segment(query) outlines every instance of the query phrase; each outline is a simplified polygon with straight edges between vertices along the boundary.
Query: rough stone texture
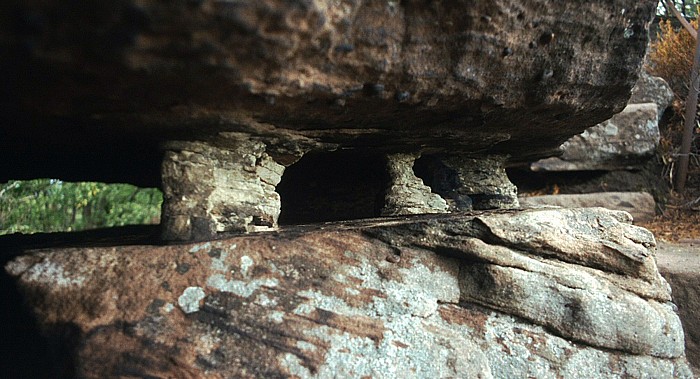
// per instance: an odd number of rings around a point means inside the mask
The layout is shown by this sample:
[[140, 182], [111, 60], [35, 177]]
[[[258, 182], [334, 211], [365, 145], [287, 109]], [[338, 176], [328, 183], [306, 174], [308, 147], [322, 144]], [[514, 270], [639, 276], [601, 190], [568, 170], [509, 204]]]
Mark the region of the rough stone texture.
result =
[[659, 114], [657, 105], [653, 103], [630, 104], [620, 113], [614, 116], [609, 120], [586, 130], [579, 135], [573, 137], [560, 146], [564, 153], [559, 157], [553, 157], [544, 159], [531, 164], [531, 169], [535, 171], [555, 171], [620, 170], [638, 168], [645, 162], [654, 155], [659, 144], [660, 136], [658, 125]]
[[245, 132], [268, 140], [291, 134], [346, 148], [374, 148], [385, 153], [408, 152], [419, 146], [429, 153], [450, 152], [509, 155], [513, 161], [528, 162], [548, 155], [568, 138], [620, 111], [629, 97], [646, 50], [648, 26], [656, 7], [656, 0], [600, 0], [569, 2], [546, 0], [454, 1], [341, 1], [271, 0], [166, 2], [151, 0], [73, 2], [8, 0], [0, 3], [0, 92], [0, 180], [40, 177], [129, 182], [157, 187], [160, 168], [160, 142], [172, 140], [207, 140], [219, 132]]
[[490, 156], [479, 158], [453, 154], [426, 157], [416, 169], [429, 184], [432, 190], [447, 200], [450, 211], [457, 211], [515, 208], [519, 206], [517, 195], [517, 188], [511, 182], [505, 172], [506, 156]]
[[574, 194], [564, 194], [520, 197], [519, 200], [522, 207], [556, 206], [566, 208], [593, 207], [603, 207], [608, 209], [625, 211], [631, 214], [635, 222], [645, 221], [649, 221], [655, 217], [656, 213], [656, 202], [651, 194], [644, 192], [604, 192], [602, 193]]
[[678, 306], [678, 311], [685, 333], [686, 354], [690, 363], [693, 367], [696, 376], [700, 375], [700, 248], [698, 244], [682, 245], [667, 243], [660, 243], [656, 252], [659, 271], [669, 283], [672, 289], [674, 303]]
[[632, 104], [655, 103], [658, 108], [658, 117], [660, 118], [666, 109], [671, 106], [675, 97], [671, 88], [663, 78], [651, 75], [646, 72], [646, 70], [641, 70], [639, 78], [632, 90], [632, 94], [627, 104]]
[[229, 136], [224, 140], [228, 143], [228, 147], [219, 147], [200, 142], [182, 142], [170, 144], [164, 158], [162, 173], [164, 198], [162, 215], [163, 237], [167, 240], [203, 240], [211, 238], [220, 232], [244, 232], [268, 229], [276, 226], [281, 207], [280, 197], [275, 191], [275, 186], [279, 183], [285, 167], [277, 163], [265, 152], [265, 145], [261, 142], [248, 139], [244, 137]]
[[16, 279], [44, 330], [55, 335], [69, 324], [73, 330], [74, 354], [75, 376], [90, 378], [124, 376], [182, 377], [422, 377], [541, 378], [586, 377], [692, 378], [683, 351], [683, 330], [671, 304], [668, 285], [658, 274], [653, 253], [654, 239], [650, 232], [631, 225], [628, 213], [597, 209], [505, 211], [472, 214], [419, 216], [326, 225], [323, 230], [296, 227], [276, 234], [260, 234], [204, 243], [158, 247], [71, 248], [38, 251], [17, 258], [5, 266]]
[[389, 216], [413, 214], [438, 213], [446, 213], [448, 208], [446, 201], [438, 195], [431, 192], [431, 188], [425, 185], [421, 179], [415, 176], [413, 169], [415, 161], [418, 157], [418, 154], [392, 154], [387, 157], [387, 169], [389, 176], [390, 183], [385, 196], [385, 203], [381, 213], [384, 216]]

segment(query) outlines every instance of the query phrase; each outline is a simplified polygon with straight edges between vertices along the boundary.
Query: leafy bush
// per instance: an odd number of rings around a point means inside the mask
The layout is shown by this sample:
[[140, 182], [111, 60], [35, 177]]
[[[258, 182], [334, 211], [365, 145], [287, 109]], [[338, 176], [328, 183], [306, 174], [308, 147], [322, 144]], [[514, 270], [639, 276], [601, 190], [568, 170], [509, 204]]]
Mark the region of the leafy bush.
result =
[[[675, 29], [671, 21], [668, 20], [659, 22], [660, 31], [656, 41], [652, 43], [649, 55], [650, 64], [649, 69], [651, 74], [664, 78], [669, 84], [677, 96], [684, 99], [687, 95], [689, 87], [689, 79], [692, 66], [695, 46], [695, 41], [689, 33], [683, 29]], [[697, 29], [698, 25], [698, 19], [690, 21], [693, 27]]]
[[28, 181], [13, 181], [0, 185], [0, 234], [20, 232], [21, 233], [72, 231], [135, 224], [151, 224], [159, 222], [162, 193], [156, 189], [146, 189], [124, 184], [109, 184], [87, 182], [77, 183], [70, 183], [49, 179], [39, 179]]

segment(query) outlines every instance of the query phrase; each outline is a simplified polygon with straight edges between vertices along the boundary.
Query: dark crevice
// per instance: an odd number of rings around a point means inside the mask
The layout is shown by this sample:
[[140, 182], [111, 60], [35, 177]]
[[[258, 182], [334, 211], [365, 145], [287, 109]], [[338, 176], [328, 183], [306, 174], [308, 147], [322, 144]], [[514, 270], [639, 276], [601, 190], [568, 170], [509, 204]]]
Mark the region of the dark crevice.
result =
[[535, 192], [544, 192], [551, 191], [555, 185], [561, 190], [565, 190], [566, 188], [586, 185], [589, 183], [600, 183], [602, 178], [608, 171], [576, 171], [556, 172], [532, 171], [527, 167], [514, 167], [512, 168], [507, 168], [506, 172], [510, 181], [516, 185], [520, 193]]
[[279, 222], [280, 225], [289, 225], [379, 217], [383, 201], [383, 196], [389, 182], [385, 159], [383, 155], [358, 152], [353, 150], [322, 153], [311, 153], [306, 155], [296, 163], [286, 169], [281, 181], [276, 189], [281, 198], [282, 206]]
[[158, 225], [141, 225], [75, 232], [24, 234], [16, 234], [0, 236], [0, 301], [2, 308], [0, 315], [0, 324], [3, 330], [3, 335], [0, 339], [0, 371], [2, 378], [59, 378], [75, 378], [75, 350], [81, 337], [78, 328], [72, 324], [56, 324], [48, 326], [43, 333], [25, 299], [35, 297], [22, 293], [18, 287], [16, 280], [3, 269], [8, 262], [32, 249], [43, 248], [109, 246], [117, 245], [152, 244], [157, 242], [160, 233]]
[[436, 193], [444, 198], [452, 196], [453, 192], [461, 186], [457, 171], [446, 166], [436, 156], [426, 155], [417, 159], [414, 165], [413, 170], [416, 176], [423, 180], [424, 184], [430, 187], [432, 192]]

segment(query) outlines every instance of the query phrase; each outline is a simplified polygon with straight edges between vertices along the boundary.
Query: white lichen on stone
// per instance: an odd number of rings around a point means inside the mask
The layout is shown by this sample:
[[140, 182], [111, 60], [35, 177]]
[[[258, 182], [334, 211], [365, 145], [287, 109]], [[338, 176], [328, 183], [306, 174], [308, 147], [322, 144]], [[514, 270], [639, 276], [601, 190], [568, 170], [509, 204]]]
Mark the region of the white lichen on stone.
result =
[[268, 262], [268, 266], [270, 269], [270, 270], [272, 273], [284, 276], [284, 272], [277, 267], [273, 262]]
[[309, 369], [303, 366], [299, 357], [291, 353], [286, 353], [279, 357], [280, 366], [286, 369], [290, 375], [301, 378], [308, 378], [313, 377]]
[[254, 262], [253, 259], [246, 255], [244, 255], [240, 258], [241, 262], [241, 272], [244, 277], [248, 277], [248, 273], [249, 269], [253, 266]]
[[189, 287], [184, 290], [182, 294], [178, 299], [178, 304], [184, 313], [188, 314], [193, 313], [199, 311], [200, 307], [200, 303], [206, 296], [205, 292], [202, 288], [198, 287]]
[[165, 313], [170, 313], [174, 309], [174, 305], [171, 303], [166, 303], [162, 308]]
[[269, 298], [266, 294], [262, 293], [261, 293], [255, 298], [255, 303], [265, 307], [273, 307], [277, 305], [277, 301], [278, 300]]
[[229, 268], [229, 267], [226, 261], [227, 258], [229, 253], [228, 251], [222, 251], [219, 256], [220, 257], [214, 258], [212, 258], [212, 261], [211, 266], [212, 270], [219, 272], [226, 272]]
[[410, 268], [402, 268], [398, 270], [402, 276], [402, 282], [385, 280], [380, 274], [378, 268], [370, 263], [365, 259], [355, 266], [347, 266], [342, 270], [350, 276], [360, 279], [362, 288], [380, 289], [389, 296], [385, 298], [375, 298], [371, 306], [377, 315], [398, 314], [408, 313], [420, 317], [426, 317], [437, 311], [438, 301], [445, 302], [458, 303], [460, 294], [457, 278], [458, 267], [456, 263], [452, 268], [452, 272], [447, 272], [437, 269], [432, 270], [427, 267], [418, 259], [413, 259]]
[[317, 350], [317, 346], [309, 342], [301, 340], [298, 340], [296, 344], [297, 347], [302, 350], [306, 350], [312, 352], [316, 351]]
[[64, 288], [69, 287], [74, 287], [83, 285], [87, 279], [83, 276], [74, 274], [68, 275], [64, 270], [62, 266], [52, 261], [46, 260], [33, 265], [24, 271], [24, 280], [32, 282], [37, 282], [49, 284], [54, 287]]
[[272, 322], [279, 324], [283, 322], [284, 320], [285, 313], [281, 311], [275, 310], [271, 311], [267, 314], [267, 319]]
[[[283, 354], [278, 358], [290, 374], [305, 377], [356, 377], [367, 376], [380, 378], [401, 377], [442, 377], [459, 376], [460, 372], [480, 373], [482, 378], [492, 378], [487, 361], [477, 346], [462, 337], [464, 330], [456, 331], [437, 313], [439, 302], [457, 302], [459, 298], [457, 264], [430, 268], [417, 258], [411, 260], [411, 267], [399, 269], [403, 278], [397, 281], [381, 276], [378, 268], [365, 259], [360, 259], [357, 266], [340, 266], [337, 271], [344, 273], [344, 277], [354, 277], [361, 280], [354, 289], [359, 292], [364, 288], [378, 290], [387, 297], [374, 297], [371, 302], [359, 307], [351, 306], [342, 299], [309, 289], [297, 292], [298, 296], [309, 299], [298, 305], [293, 312], [298, 315], [309, 316], [318, 308], [345, 316], [363, 316], [377, 321], [384, 337], [378, 341], [364, 336], [360, 336], [325, 325], [305, 330], [304, 334], [314, 341], [320, 340], [325, 342], [326, 350], [323, 364], [313, 376], [300, 362], [296, 356]], [[453, 359], [456, 355], [470, 359]]]
[[346, 276], [343, 274], [336, 272], [334, 272], [331, 278], [335, 281], [338, 282], [342, 284], [346, 284]]
[[261, 287], [264, 286], [272, 288], [277, 286], [279, 282], [277, 278], [271, 278], [255, 279], [247, 282], [233, 279], [228, 281], [223, 274], [215, 274], [208, 278], [207, 282], [207, 286], [217, 289], [220, 291], [232, 293], [245, 298], [249, 297], [257, 290]]
[[203, 250], [209, 250], [211, 247], [211, 243], [209, 242], [207, 242], [203, 244], [197, 244], [192, 247], [189, 251], [191, 253], [196, 253]]
[[[360, 377], [367, 376], [375, 378], [414, 377], [459, 377], [461, 373], [475, 373], [482, 378], [492, 378], [487, 360], [476, 345], [469, 341], [438, 316], [434, 315], [426, 319], [409, 315], [398, 315], [379, 318], [384, 324], [383, 339], [376, 341], [370, 338], [336, 330], [324, 325], [305, 331], [305, 335], [326, 342], [328, 346], [324, 360], [324, 364], [318, 367], [317, 374], [304, 377]], [[367, 315], [371, 314], [371, 309], [363, 308], [355, 311]], [[299, 369], [292, 365], [287, 369]]]
[[198, 342], [195, 348], [198, 355], [205, 356], [210, 355], [215, 348], [221, 343], [220, 339], [216, 335], [210, 334], [203, 334], [198, 338]]
[[292, 312], [293, 314], [301, 316], [306, 316], [310, 314], [317, 308], [311, 304], [307, 302], [302, 303], [298, 304]]
[[298, 296], [309, 299], [307, 301], [298, 305], [293, 312], [294, 314], [301, 315], [308, 315], [316, 309], [331, 310], [339, 311], [341, 313], [345, 315], [363, 315], [357, 309], [349, 305], [343, 300], [337, 297], [326, 295], [319, 291], [308, 289], [297, 292]]

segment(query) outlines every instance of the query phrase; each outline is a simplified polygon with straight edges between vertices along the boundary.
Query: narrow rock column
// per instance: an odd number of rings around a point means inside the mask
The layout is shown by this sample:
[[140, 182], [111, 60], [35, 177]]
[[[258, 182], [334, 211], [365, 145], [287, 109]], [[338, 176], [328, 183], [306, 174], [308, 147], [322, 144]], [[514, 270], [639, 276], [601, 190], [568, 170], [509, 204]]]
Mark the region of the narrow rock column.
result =
[[165, 240], [181, 241], [202, 240], [208, 239], [222, 232], [250, 232], [275, 228], [281, 208], [280, 196], [275, 192], [275, 186], [279, 183], [285, 167], [277, 163], [266, 153], [264, 143], [244, 136], [214, 143], [202, 142], [172, 142], [167, 145], [162, 167], [162, 186], [164, 197], [161, 225], [163, 229], [162, 235]]
[[451, 210], [469, 210], [474, 209], [479, 210], [490, 209], [519, 208], [516, 186], [510, 182], [505, 171], [506, 156], [489, 156], [476, 158], [459, 155], [443, 155], [438, 158], [441, 164], [435, 175], [435, 182], [434, 189], [447, 200]]
[[390, 183], [385, 195], [385, 202], [384, 207], [381, 212], [381, 216], [434, 213], [447, 213], [447, 203], [437, 194], [431, 192], [431, 188], [425, 185], [421, 179], [416, 176], [413, 170], [413, 166], [419, 154], [398, 153], [387, 156], [387, 168], [390, 179]]

